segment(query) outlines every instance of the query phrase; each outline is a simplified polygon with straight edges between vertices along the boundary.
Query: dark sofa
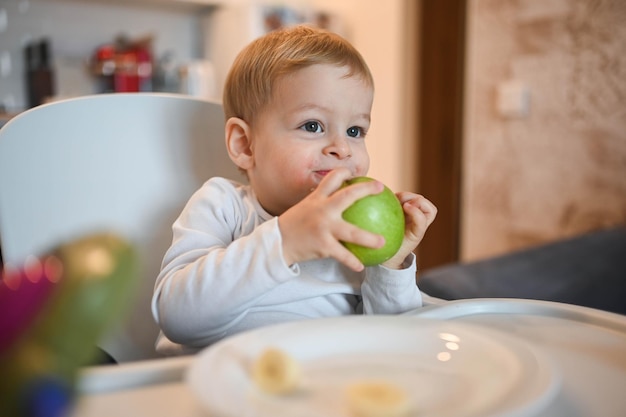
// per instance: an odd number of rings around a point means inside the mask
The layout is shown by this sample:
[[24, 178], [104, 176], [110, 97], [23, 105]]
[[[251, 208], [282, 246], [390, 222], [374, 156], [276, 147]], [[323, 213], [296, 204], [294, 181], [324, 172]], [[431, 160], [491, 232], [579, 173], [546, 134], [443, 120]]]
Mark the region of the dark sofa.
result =
[[474, 298], [521, 298], [554, 301], [590, 307], [626, 315], [626, 225], [604, 230], [596, 231], [572, 238], [527, 249], [488, 259], [472, 262], [446, 265], [421, 272], [418, 282], [421, 290], [429, 295], [447, 300]]

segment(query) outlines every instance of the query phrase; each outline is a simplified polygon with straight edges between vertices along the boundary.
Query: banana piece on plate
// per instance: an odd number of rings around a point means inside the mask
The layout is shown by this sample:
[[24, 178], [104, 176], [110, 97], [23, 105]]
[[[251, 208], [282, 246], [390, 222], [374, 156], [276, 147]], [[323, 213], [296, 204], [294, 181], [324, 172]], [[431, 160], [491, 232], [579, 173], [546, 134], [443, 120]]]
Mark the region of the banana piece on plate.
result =
[[346, 394], [349, 408], [355, 417], [406, 417], [410, 415], [411, 409], [409, 399], [405, 391], [397, 386], [387, 382], [379, 381], [364, 381], [354, 383], [348, 386], [346, 390]]
[[252, 379], [257, 386], [264, 392], [272, 394], [286, 394], [295, 390], [299, 384], [300, 378], [300, 367], [297, 361], [285, 352], [279, 349], [273, 348], [268, 348], [255, 361], [252, 368]]

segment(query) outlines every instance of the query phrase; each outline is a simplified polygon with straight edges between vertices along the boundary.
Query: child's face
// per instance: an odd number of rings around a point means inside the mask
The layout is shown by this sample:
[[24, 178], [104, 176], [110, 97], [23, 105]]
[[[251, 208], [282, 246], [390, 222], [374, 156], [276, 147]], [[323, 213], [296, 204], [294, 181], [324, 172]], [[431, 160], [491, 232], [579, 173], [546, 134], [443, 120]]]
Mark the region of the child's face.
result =
[[315, 65], [297, 71], [278, 80], [272, 98], [267, 106], [254, 120], [250, 134], [254, 166], [247, 172], [251, 184], [262, 206], [272, 215], [279, 215], [301, 200], [314, 189], [329, 171], [341, 167], [348, 168], [353, 176], [365, 175], [369, 167], [369, 158], [365, 143], [365, 135], [370, 125], [370, 116], [374, 91], [359, 77], [345, 77], [348, 68], [329, 65]]

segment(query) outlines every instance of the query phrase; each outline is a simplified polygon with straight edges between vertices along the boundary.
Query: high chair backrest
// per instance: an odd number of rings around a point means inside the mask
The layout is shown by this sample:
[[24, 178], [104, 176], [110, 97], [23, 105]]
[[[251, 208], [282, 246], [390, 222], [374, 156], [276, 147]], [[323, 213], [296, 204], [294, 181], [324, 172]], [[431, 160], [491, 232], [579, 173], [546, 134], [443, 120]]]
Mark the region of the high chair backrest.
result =
[[150, 312], [150, 300], [163, 255], [171, 242], [171, 225], [192, 193], [211, 176], [219, 176], [243, 180], [226, 153], [224, 142], [224, 115], [220, 104], [180, 95], [148, 93], [90, 95], [35, 107], [17, 116], [0, 129], [0, 244], [4, 263], [20, 264], [30, 255], [41, 255], [58, 244], [93, 232], [110, 231], [120, 234], [136, 246], [142, 271], [136, 297], [126, 321], [102, 343], [102, 348], [120, 362], [156, 357], [154, 344], [158, 331]]

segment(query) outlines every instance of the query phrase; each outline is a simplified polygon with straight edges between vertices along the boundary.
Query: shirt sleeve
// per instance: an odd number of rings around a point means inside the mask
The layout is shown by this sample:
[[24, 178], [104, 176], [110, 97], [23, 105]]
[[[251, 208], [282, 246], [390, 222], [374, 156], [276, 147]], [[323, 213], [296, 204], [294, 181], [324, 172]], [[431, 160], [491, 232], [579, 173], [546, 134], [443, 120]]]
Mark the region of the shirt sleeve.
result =
[[416, 282], [416, 259], [414, 254], [410, 254], [403, 264], [404, 268], [397, 270], [387, 268], [383, 266], [367, 267], [364, 280], [361, 287], [363, 308], [363, 314], [400, 314], [418, 308], [422, 306], [422, 297]]
[[153, 314], [165, 336], [174, 342], [190, 346], [203, 346], [221, 338], [244, 317], [248, 309], [258, 303], [268, 291], [297, 275], [298, 271], [285, 264], [282, 254], [282, 241], [276, 217], [257, 225], [250, 216], [258, 217], [254, 210], [247, 210], [231, 185], [210, 181], [195, 193], [173, 226], [173, 241], [164, 258], [161, 272], [156, 281], [152, 302]]

